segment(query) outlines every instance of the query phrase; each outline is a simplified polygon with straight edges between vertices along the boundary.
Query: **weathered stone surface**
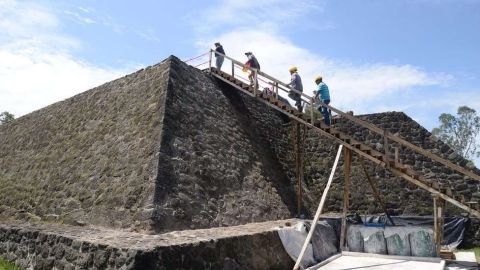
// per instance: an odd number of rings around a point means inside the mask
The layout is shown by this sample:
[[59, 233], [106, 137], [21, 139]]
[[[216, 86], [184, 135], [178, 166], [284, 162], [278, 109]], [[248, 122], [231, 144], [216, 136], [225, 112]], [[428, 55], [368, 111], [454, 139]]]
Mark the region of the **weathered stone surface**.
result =
[[433, 232], [425, 230], [422, 230], [410, 233], [409, 238], [410, 236], [410, 242], [411, 252], [412, 256], [427, 257], [432, 257], [436, 256], [436, 250], [433, 239]]
[[138, 220], [138, 228], [148, 228], [150, 216], [143, 216], [137, 219], [137, 214], [151, 207], [157, 170], [163, 110], [162, 101], [165, 97], [170, 58], [159, 64], [126, 76], [24, 116], [9, 124], [0, 126], [0, 193], [10, 195], [0, 197], [0, 216], [29, 220], [41, 219], [72, 224], [85, 222], [98, 225], [113, 226], [113, 221], [119, 221], [118, 227], [130, 227]]
[[276, 157], [274, 150], [274, 143], [278, 134], [277, 127], [285, 124], [285, 119], [272, 109], [228, 86], [213, 79], [206, 74], [185, 65], [177, 64], [170, 67], [170, 77], [162, 135], [159, 173], [156, 186], [154, 220], [157, 231], [165, 231], [173, 227], [178, 229], [199, 228], [240, 224], [253, 221], [272, 220], [291, 217], [295, 210], [294, 190]]
[[336, 230], [329, 223], [325, 221], [320, 221], [317, 225], [313, 234], [312, 239], [312, 245], [314, 258], [318, 261], [322, 261], [337, 253], [339, 246], [339, 235], [336, 234]]
[[411, 256], [411, 250], [408, 235], [407, 236], [402, 238], [399, 234], [394, 234], [386, 238], [387, 248], [387, 253], [390, 255], [407, 256]]
[[347, 231], [346, 237], [346, 241], [348, 248], [349, 251], [356, 252], [364, 252], [364, 239], [361, 232], [357, 229], [354, 228], [354, 226], [348, 226]]
[[[0, 197], [0, 216], [34, 221], [43, 220], [81, 225], [90, 224], [135, 229], [155, 229], [160, 232], [179, 229], [187, 229], [242, 224], [254, 221], [272, 220], [290, 217], [297, 213], [295, 201], [294, 156], [291, 137], [292, 123], [284, 116], [195, 68], [188, 66], [174, 56], [161, 63], [103, 85], [0, 126], [0, 192], [10, 195]], [[309, 130], [305, 147], [304, 210], [307, 216], [314, 212], [326, 183], [333, 161], [337, 144]], [[377, 167], [368, 167], [392, 214], [432, 214], [432, 200], [429, 194]], [[442, 156], [463, 165], [465, 161], [457, 156], [443, 143], [432, 139], [429, 132], [403, 113], [391, 112], [361, 116], [361, 118]], [[479, 182], [457, 174], [441, 165], [400, 146], [400, 160], [420, 171], [432, 179], [449, 186], [469, 199], [478, 201]], [[381, 212], [373, 197], [355, 157], [352, 174], [351, 210], [366, 211], [373, 214]], [[380, 136], [343, 119], [335, 122], [337, 128], [368, 144], [381, 150], [384, 146]], [[325, 211], [341, 211], [343, 173], [338, 169], [327, 202]], [[455, 209], [447, 204], [447, 213], [459, 213]]]
[[423, 226], [403, 226], [379, 228], [366, 227], [362, 225], [349, 225], [347, 231], [347, 243], [349, 251], [373, 253], [378, 254], [400, 255], [409, 256], [432, 257], [436, 256], [436, 252], [433, 240], [433, 232], [431, 228]]
[[[94, 225], [135, 230], [154, 230], [158, 232], [232, 225], [291, 217], [297, 213], [295, 202], [294, 155], [291, 137], [293, 124], [284, 116], [212, 77], [172, 57], [159, 64], [103, 85], [0, 126], [0, 193], [10, 195], [0, 197], [0, 217], [36, 221], [40, 220], [86, 226]], [[135, 256], [105, 251], [84, 241], [77, 243], [73, 239], [67, 244], [41, 233], [24, 237], [35, 238], [37, 242], [27, 244], [28, 249], [13, 247], [8, 256], [16, 260], [27, 253], [46, 258], [63, 257], [59, 266], [67, 269], [77, 261], [89, 267], [95, 265], [133, 265]], [[305, 147], [305, 176], [303, 182], [303, 211], [307, 216], [314, 213], [330, 172], [337, 145], [313, 132], [308, 132]], [[392, 214], [432, 214], [432, 200], [429, 194], [380, 168], [368, 166]], [[391, 112], [360, 116], [366, 120], [463, 166], [467, 163], [440, 141], [433, 140], [427, 131], [403, 113]], [[400, 147], [400, 160], [441, 184], [451, 186], [455, 193], [464, 195], [468, 200], [479, 201], [480, 183], [457, 173], [426, 158]], [[352, 170], [351, 210], [373, 213], [381, 213], [355, 157]], [[384, 146], [379, 136], [340, 118], [335, 127], [382, 151]], [[341, 211], [343, 171], [337, 170], [325, 207], [326, 211]], [[17, 241], [20, 233], [9, 231], [0, 242]], [[229, 258], [222, 258], [229, 267], [237, 267], [238, 262]], [[68, 247], [63, 252], [49, 248], [59, 243]], [[478, 240], [478, 230], [475, 224], [470, 235]], [[447, 214], [459, 212], [447, 204]], [[94, 259], [108, 256], [107, 262]], [[42, 264], [51, 264], [43, 259]]]
[[[101, 228], [87, 227], [76, 227], [63, 225], [22, 223], [18, 222], [4, 222], [0, 225], [0, 255], [25, 268], [32, 269], [102, 269], [234, 269], [288, 269], [293, 266], [293, 262], [284, 250], [276, 231], [277, 227], [295, 223], [295, 219], [271, 222], [250, 224], [232, 227], [171, 232], [158, 235], [149, 235]], [[41, 247], [41, 252], [30, 251], [17, 255], [17, 252], [30, 244]], [[75, 249], [65, 243], [66, 239], [70, 240]]]

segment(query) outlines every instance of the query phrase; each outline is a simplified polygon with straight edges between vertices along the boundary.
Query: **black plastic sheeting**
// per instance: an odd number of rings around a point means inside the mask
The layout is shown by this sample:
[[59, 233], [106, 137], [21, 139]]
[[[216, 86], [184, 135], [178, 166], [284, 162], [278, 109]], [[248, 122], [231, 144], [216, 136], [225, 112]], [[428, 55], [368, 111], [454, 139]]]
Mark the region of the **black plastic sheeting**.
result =
[[[443, 234], [443, 238], [442, 245], [450, 249], [457, 248], [463, 240], [467, 223], [469, 222], [469, 218], [461, 217], [456, 216], [456, 217], [444, 217]], [[396, 226], [409, 226], [409, 225], [433, 227], [433, 217], [429, 216], [391, 216]], [[369, 215], [361, 217], [356, 214], [348, 217], [349, 223], [356, 224], [381, 224], [390, 225], [385, 215]]]
[[[300, 264], [303, 269], [305, 269], [322, 261], [339, 252], [339, 236], [341, 219], [333, 218], [331, 219], [325, 219], [318, 222], [312, 238]], [[301, 221], [293, 228], [285, 228], [277, 232], [281, 240], [285, 250], [292, 260], [296, 261], [298, 257], [309, 232], [311, 227], [310, 221]]]

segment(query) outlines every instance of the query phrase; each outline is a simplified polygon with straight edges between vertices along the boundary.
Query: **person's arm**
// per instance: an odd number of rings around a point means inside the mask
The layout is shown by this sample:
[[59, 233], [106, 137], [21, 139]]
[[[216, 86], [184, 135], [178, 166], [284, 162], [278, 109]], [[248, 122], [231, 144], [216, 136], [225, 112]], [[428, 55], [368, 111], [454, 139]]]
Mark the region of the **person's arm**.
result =
[[293, 89], [295, 84], [296, 86], [295, 82], [296, 78], [294, 74], [291, 75], [291, 79], [290, 83], [286, 84], [289, 86], [293, 87]]

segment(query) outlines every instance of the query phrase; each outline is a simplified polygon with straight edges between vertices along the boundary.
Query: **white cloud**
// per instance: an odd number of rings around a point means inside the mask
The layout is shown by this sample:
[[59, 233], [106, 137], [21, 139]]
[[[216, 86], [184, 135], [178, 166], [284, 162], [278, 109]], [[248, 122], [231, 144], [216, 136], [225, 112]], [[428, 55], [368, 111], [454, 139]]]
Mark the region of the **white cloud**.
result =
[[197, 13], [192, 19], [195, 29], [203, 35], [207, 34], [220, 28], [227, 27], [240, 27], [259, 28], [277, 30], [282, 26], [287, 25], [292, 25], [295, 20], [311, 12], [319, 12], [323, 9], [324, 1], [315, 0], [298, 0], [294, 1], [284, 0], [223, 0], [214, 4], [201, 13], [199, 21]]
[[19, 116], [57, 101], [61, 100], [115, 78], [126, 73], [128, 69], [101, 68], [73, 56], [73, 50], [81, 49], [81, 42], [60, 32], [61, 23], [56, 15], [45, 6], [41, 6], [29, 1], [0, 0], [0, 27], [3, 31], [0, 41], [0, 111], [7, 110]]
[[[63, 12], [68, 15], [75, 20], [82, 24], [93, 24], [97, 22], [94, 19], [87, 16], [74, 11], [67, 10]], [[81, 10], [79, 7], [79, 10], [85, 13], [84, 9], [82, 8]]]

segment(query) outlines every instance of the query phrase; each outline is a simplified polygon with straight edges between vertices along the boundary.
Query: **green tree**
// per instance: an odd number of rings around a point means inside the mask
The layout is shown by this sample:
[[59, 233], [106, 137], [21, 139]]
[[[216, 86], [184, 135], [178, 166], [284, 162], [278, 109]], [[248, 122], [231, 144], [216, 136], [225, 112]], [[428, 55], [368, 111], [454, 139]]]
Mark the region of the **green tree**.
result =
[[440, 126], [432, 130], [433, 135], [449, 145], [456, 153], [469, 160], [475, 157], [480, 157], [480, 145], [478, 141], [480, 132], [480, 116], [478, 116], [475, 110], [466, 106], [460, 106], [457, 111], [457, 115], [455, 116], [447, 113], [443, 113], [439, 116]]
[[0, 124], [3, 124], [8, 123], [14, 120], [15, 119], [14, 115], [6, 111], [5, 111], [1, 113], [0, 114]]

